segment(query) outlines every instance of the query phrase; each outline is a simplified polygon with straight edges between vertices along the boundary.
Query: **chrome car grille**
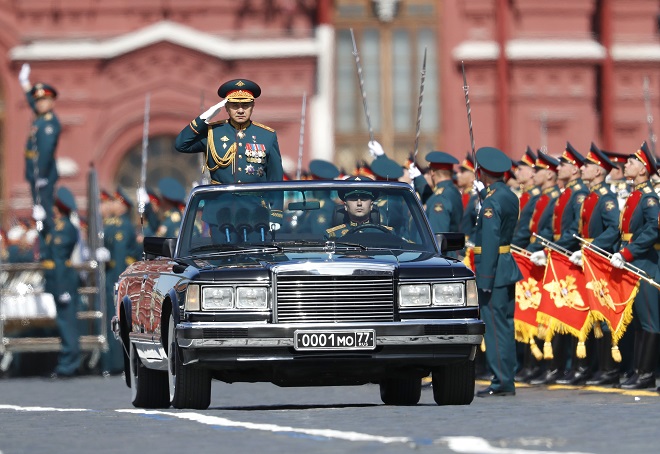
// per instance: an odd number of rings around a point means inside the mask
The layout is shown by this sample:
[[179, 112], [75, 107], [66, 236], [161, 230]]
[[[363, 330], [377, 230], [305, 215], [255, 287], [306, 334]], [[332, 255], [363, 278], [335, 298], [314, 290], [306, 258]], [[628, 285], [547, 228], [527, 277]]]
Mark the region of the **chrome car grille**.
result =
[[277, 276], [277, 310], [276, 315], [278, 323], [331, 322], [360, 322], [393, 321], [394, 313], [394, 297], [393, 274], [378, 272], [372, 274], [362, 269], [360, 273], [349, 275], [324, 275], [304, 273], [288, 273]]

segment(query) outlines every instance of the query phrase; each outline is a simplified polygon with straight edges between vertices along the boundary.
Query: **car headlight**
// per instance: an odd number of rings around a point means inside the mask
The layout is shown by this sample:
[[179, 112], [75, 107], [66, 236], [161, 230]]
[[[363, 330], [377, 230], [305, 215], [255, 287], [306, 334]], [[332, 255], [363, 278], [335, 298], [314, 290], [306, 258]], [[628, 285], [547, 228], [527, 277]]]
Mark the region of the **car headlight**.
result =
[[229, 309], [233, 308], [234, 300], [234, 289], [231, 287], [204, 287], [202, 290], [202, 309], [206, 310], [221, 309]]
[[444, 283], [442, 284], [433, 284], [433, 306], [465, 306], [464, 287], [462, 283]]
[[466, 306], [478, 306], [478, 294], [477, 289], [476, 280], [472, 279], [467, 281], [466, 290]]
[[399, 285], [399, 303], [400, 307], [427, 307], [431, 305], [431, 298], [430, 285], [426, 284], [413, 284], [409, 285]]
[[236, 308], [239, 309], [267, 309], [268, 305], [268, 289], [265, 287], [237, 287]]

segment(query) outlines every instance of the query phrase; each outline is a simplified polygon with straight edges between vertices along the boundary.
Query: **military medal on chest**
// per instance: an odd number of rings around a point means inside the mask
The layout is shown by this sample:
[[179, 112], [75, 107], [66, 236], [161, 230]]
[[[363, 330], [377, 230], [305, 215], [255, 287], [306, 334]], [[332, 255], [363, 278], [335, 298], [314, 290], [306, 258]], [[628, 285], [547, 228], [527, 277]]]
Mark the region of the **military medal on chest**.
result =
[[237, 133], [237, 137], [240, 139], [243, 139], [245, 136], [245, 134], [243, 130], [241, 130]]

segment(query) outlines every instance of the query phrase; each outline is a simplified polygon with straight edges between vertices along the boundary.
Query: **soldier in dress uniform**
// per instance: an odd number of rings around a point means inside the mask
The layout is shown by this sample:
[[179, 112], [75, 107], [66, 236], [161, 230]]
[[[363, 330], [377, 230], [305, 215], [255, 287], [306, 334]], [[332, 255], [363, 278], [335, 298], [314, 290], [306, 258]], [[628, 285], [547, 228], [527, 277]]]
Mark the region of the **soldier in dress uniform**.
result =
[[[298, 228], [301, 232], [317, 234], [323, 234], [330, 226], [331, 228], [336, 205], [334, 201], [328, 197], [326, 192], [322, 191], [314, 195], [319, 202], [320, 206], [320, 210], [308, 211], [303, 212], [298, 224]], [[319, 159], [315, 159], [309, 162], [309, 179], [318, 181], [327, 180], [333, 180], [339, 177], [340, 171], [333, 163]]]
[[516, 349], [514, 335], [515, 283], [521, 279], [522, 275], [510, 252], [513, 233], [519, 211], [519, 201], [503, 180], [504, 173], [511, 168], [511, 160], [500, 150], [490, 147], [477, 149], [476, 158], [479, 170], [477, 176], [486, 186], [481, 209], [478, 216], [474, 238], [475, 272], [479, 296], [479, 303], [482, 319], [486, 326], [485, 338], [487, 363], [493, 374], [490, 386], [477, 392], [478, 397], [515, 395], [514, 373], [516, 369]]
[[54, 102], [58, 92], [51, 86], [43, 83], [38, 83], [32, 86], [29, 79], [30, 73], [30, 64], [24, 64], [19, 74], [19, 81], [25, 93], [29, 105], [35, 114], [31, 127], [25, 150], [25, 177], [30, 186], [33, 202], [42, 206], [46, 211], [47, 219], [53, 219], [52, 209], [55, 184], [58, 178], [55, 155], [61, 130], [59, 121], [53, 110]]
[[[621, 243], [620, 248], [611, 258], [612, 267], [623, 268], [627, 262], [655, 277], [659, 255], [654, 247], [658, 239], [659, 197], [655, 194], [649, 177], [657, 172], [657, 166], [655, 158], [650, 151], [645, 141], [636, 152], [630, 155], [624, 169], [624, 177], [633, 182], [633, 191], [627, 199], [620, 219]], [[656, 376], [655, 372], [658, 362], [658, 339], [660, 339], [660, 314], [657, 289], [642, 279], [633, 304], [633, 318], [632, 325], [635, 331], [633, 361], [634, 373], [620, 385], [625, 389], [641, 389], [655, 387]]]
[[[611, 253], [618, 249], [619, 239], [619, 210], [616, 196], [605, 181], [607, 175], [616, 165], [592, 142], [581, 170], [583, 179], [589, 186], [590, 192], [585, 199], [581, 208], [577, 234], [594, 245]], [[598, 369], [592, 378], [586, 381], [586, 385], [594, 385], [617, 384], [619, 380], [619, 371], [611, 356], [612, 340], [611, 333], [605, 323], [599, 323], [599, 327], [603, 332], [603, 337], [594, 339], [598, 365]], [[578, 266], [582, 266], [582, 253], [581, 249], [574, 252], [571, 256], [570, 261]], [[593, 355], [589, 338], [586, 346], [588, 357]]]
[[[589, 191], [581, 178], [581, 169], [584, 158], [568, 141], [564, 151], [560, 157], [557, 169], [557, 178], [565, 188], [553, 206], [551, 222], [542, 226], [539, 235], [572, 252], [580, 248], [579, 242], [573, 235], [577, 233], [579, 214], [581, 205]], [[552, 339], [553, 357], [545, 376], [531, 381], [532, 384], [550, 384], [554, 383], [573, 384], [583, 384], [589, 377], [585, 375], [589, 369], [585, 366], [576, 364], [577, 358], [572, 358], [576, 345], [576, 338], [568, 334], [555, 333]], [[544, 266], [548, 263], [545, 251], [541, 249], [534, 252], [529, 259], [538, 266]], [[570, 358], [572, 368], [567, 370]]]
[[163, 237], [178, 237], [180, 226], [182, 218], [182, 211], [180, 207], [185, 204], [186, 191], [183, 186], [174, 178], [170, 177], [166, 177], [159, 180], [158, 187], [161, 197], [161, 207], [163, 211], [163, 218], [156, 232], [156, 236]]
[[478, 212], [477, 209], [479, 198], [474, 186], [475, 176], [475, 166], [472, 156], [468, 153], [463, 161], [459, 165], [457, 173], [457, 185], [461, 193], [463, 209], [463, 215], [460, 224], [460, 231], [465, 234], [466, 242], [470, 242], [474, 232]]
[[[433, 192], [426, 200], [426, 213], [430, 223], [433, 232], [460, 232], [460, 225], [463, 215], [463, 208], [461, 195], [452, 180], [453, 165], [460, 163], [457, 159], [447, 153], [440, 151], [431, 151], [426, 155], [426, 159], [429, 163], [429, 167], [433, 184]], [[418, 186], [419, 176], [415, 181], [421, 195], [427, 192], [427, 188]]]
[[536, 203], [541, 194], [541, 190], [534, 182], [536, 156], [529, 146], [518, 163], [516, 178], [521, 186], [523, 191], [520, 197], [520, 214], [518, 222], [516, 226], [512, 243], [521, 248], [526, 249], [530, 241], [530, 236], [529, 226], [534, 209]]
[[[410, 220], [403, 217], [403, 208], [400, 204], [400, 200], [395, 201], [391, 200], [387, 195], [381, 195], [376, 202], [379, 212], [381, 224], [393, 227], [399, 236], [407, 237], [409, 232], [408, 223]], [[384, 155], [378, 157], [371, 163], [370, 167], [374, 175], [374, 179], [380, 181], [398, 181], [404, 174], [403, 169], [398, 163]]]
[[605, 150], [601, 150], [612, 162], [616, 164], [616, 167], [612, 169], [606, 178], [606, 183], [610, 184], [612, 191], [616, 194], [620, 210], [623, 210], [627, 198], [632, 190], [624, 175], [624, 167], [628, 159], [629, 155]]
[[[223, 100], [193, 120], [180, 132], [175, 142], [175, 148], [181, 153], [206, 153], [206, 165], [209, 170], [212, 184], [227, 184], [274, 181], [282, 181], [283, 177], [282, 161], [276, 133], [272, 128], [251, 120], [256, 98], [261, 95], [261, 88], [255, 82], [245, 79], [235, 79], [222, 84], [218, 90], [218, 94]], [[267, 201], [270, 211], [270, 226], [273, 231], [279, 229], [283, 219], [282, 209], [283, 199]], [[230, 118], [218, 121], [212, 120], [224, 107]]]
[[75, 199], [72, 193], [65, 187], [59, 187], [54, 200], [53, 218], [46, 217], [45, 209], [37, 204], [33, 210], [33, 216], [36, 221], [43, 221], [44, 228], [40, 233], [42, 243], [41, 252], [41, 262], [44, 272], [46, 292], [53, 295], [56, 303], [57, 315], [56, 320], [61, 340], [61, 347], [56, 368], [51, 378], [65, 378], [77, 375], [80, 363], [79, 333], [77, 315], [80, 299], [78, 292], [79, 284], [79, 277], [77, 271], [72, 267], [71, 258], [74, 249], [78, 241], [78, 231], [70, 221], [70, 216], [76, 209]]

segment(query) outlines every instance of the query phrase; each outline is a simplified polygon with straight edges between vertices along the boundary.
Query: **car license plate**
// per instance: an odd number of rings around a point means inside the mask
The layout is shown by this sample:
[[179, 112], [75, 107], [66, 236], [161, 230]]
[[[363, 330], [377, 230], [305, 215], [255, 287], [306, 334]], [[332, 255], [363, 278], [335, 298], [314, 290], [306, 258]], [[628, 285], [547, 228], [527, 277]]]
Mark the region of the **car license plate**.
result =
[[296, 330], [294, 334], [295, 343], [294, 344], [295, 349], [300, 351], [309, 350], [372, 350], [376, 348], [375, 337], [375, 330], [370, 329], [364, 330], [350, 330], [336, 331], [338, 330], [326, 331]]

